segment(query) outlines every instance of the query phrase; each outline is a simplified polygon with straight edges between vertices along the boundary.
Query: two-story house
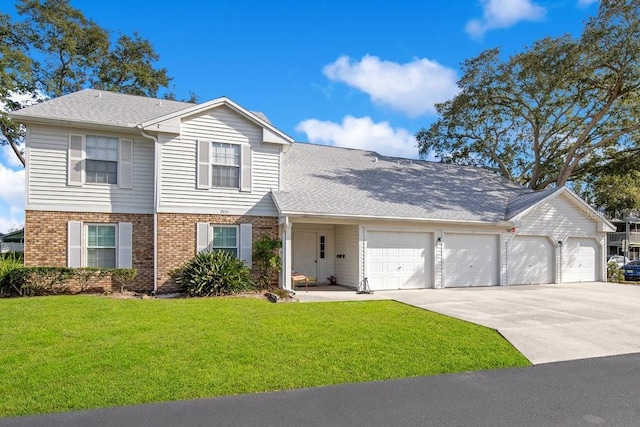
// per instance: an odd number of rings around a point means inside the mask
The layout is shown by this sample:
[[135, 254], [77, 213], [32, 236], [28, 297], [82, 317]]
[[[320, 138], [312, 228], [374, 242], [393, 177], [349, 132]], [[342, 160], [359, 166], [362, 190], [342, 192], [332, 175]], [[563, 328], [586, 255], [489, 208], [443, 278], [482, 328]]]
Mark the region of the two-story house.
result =
[[26, 150], [25, 264], [138, 268], [137, 289], [164, 292], [176, 290], [168, 273], [202, 250], [225, 249], [251, 264], [252, 243], [262, 233], [280, 237], [283, 241], [281, 287], [290, 288], [293, 270], [319, 279], [334, 275], [340, 284], [356, 288], [366, 281], [372, 289], [430, 288], [605, 280], [606, 235], [614, 227], [566, 187], [535, 193], [482, 169], [381, 156], [373, 152], [299, 143], [271, 124], [263, 114], [250, 111], [226, 98], [192, 104], [87, 89], [16, 111], [10, 116], [27, 127]]

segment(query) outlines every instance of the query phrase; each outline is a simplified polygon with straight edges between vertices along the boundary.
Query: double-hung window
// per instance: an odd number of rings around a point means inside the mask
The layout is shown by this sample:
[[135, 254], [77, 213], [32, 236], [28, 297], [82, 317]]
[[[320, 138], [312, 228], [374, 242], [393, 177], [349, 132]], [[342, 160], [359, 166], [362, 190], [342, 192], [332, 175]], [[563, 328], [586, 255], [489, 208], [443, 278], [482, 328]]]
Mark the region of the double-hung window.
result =
[[212, 248], [213, 252], [218, 250], [226, 252], [238, 258], [238, 226], [223, 226], [215, 225], [211, 227], [213, 232]]
[[118, 138], [101, 136], [86, 135], [86, 161], [85, 170], [87, 183], [95, 183], [118, 184], [118, 146], [119, 142]]
[[116, 224], [110, 224], [92, 225], [86, 225], [86, 266], [98, 268], [116, 268]]
[[236, 188], [240, 188], [240, 145], [225, 143], [212, 143], [212, 186], [217, 187]]

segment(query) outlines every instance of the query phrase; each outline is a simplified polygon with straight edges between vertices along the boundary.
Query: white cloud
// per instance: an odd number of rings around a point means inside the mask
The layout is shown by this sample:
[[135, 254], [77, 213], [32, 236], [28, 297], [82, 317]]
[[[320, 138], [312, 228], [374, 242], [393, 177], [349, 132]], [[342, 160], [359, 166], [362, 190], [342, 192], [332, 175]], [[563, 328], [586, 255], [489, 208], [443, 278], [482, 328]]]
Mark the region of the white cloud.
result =
[[578, 6], [582, 8], [587, 7], [592, 4], [595, 3], [596, 3], [600, 0], [578, 0]]
[[12, 148], [8, 145], [3, 145], [5, 146], [0, 147], [1, 151], [0, 159], [0, 163], [8, 166], [11, 168], [23, 168], [23, 165], [15, 154]]
[[0, 231], [6, 232], [10, 227], [23, 223], [25, 172], [24, 170], [15, 170], [8, 168], [4, 165], [0, 163], [0, 183], [2, 183], [0, 190], [0, 203], [5, 206], [0, 211]]
[[477, 39], [482, 37], [485, 32], [494, 29], [510, 27], [521, 21], [537, 21], [543, 19], [546, 13], [546, 9], [533, 3], [532, 0], [480, 0], [483, 7], [483, 15], [482, 19], [475, 19], [468, 22], [465, 29], [471, 37]]
[[413, 134], [405, 129], [391, 127], [387, 121], [376, 123], [369, 117], [358, 118], [350, 116], [345, 116], [341, 123], [312, 119], [304, 120], [297, 125], [296, 131], [306, 133], [309, 142], [334, 146], [375, 151], [383, 155], [416, 158], [418, 154], [417, 142]]
[[386, 105], [403, 112], [413, 117], [425, 114], [435, 114], [434, 104], [446, 101], [456, 95], [459, 90], [456, 83], [457, 79], [457, 74], [455, 70], [428, 59], [416, 59], [410, 63], [401, 64], [389, 61], [384, 61], [375, 56], [366, 55], [359, 61], [353, 60], [348, 56], [342, 55], [334, 62], [325, 66], [323, 70], [324, 75], [331, 80], [345, 83], [368, 94], [374, 102]]

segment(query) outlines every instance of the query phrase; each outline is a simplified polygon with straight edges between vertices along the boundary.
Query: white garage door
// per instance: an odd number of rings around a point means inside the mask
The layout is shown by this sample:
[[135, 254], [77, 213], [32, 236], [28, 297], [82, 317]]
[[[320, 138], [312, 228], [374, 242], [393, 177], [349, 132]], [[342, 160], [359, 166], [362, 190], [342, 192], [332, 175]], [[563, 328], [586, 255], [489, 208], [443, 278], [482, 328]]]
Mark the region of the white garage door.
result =
[[516, 284], [546, 284], [554, 282], [554, 249], [552, 244], [546, 237], [534, 236], [515, 236], [508, 243], [508, 264], [507, 276], [509, 285]]
[[499, 285], [498, 260], [498, 235], [470, 234], [447, 234], [443, 237], [444, 245], [444, 287], [489, 286]]
[[598, 270], [598, 260], [600, 256], [599, 246], [595, 240], [586, 238], [570, 238], [563, 244], [562, 255], [562, 282], [589, 282], [596, 281]]
[[432, 280], [433, 248], [433, 235], [429, 233], [370, 231], [367, 234], [367, 276], [371, 290], [426, 288], [433, 287]]

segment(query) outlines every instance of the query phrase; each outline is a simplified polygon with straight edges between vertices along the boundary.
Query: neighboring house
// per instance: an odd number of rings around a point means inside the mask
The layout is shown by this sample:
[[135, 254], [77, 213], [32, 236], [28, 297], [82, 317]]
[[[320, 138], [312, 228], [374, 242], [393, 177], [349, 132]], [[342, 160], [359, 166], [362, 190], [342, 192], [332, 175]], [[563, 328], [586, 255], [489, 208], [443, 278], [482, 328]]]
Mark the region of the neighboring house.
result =
[[317, 278], [320, 284], [333, 274], [340, 284], [356, 288], [367, 280], [372, 289], [430, 288], [605, 280], [606, 234], [614, 227], [566, 187], [535, 193], [483, 169], [380, 156], [372, 152], [298, 143], [272, 125], [264, 115], [247, 110], [225, 97], [197, 105], [93, 90], [85, 90], [13, 112], [11, 117], [27, 126], [25, 265], [46, 265], [135, 267], [139, 270], [137, 288], [165, 292], [176, 290], [168, 273], [204, 249], [226, 249], [251, 264], [252, 244], [263, 232], [283, 239], [281, 287], [290, 288], [292, 270]]
[[19, 230], [18, 230], [4, 234], [0, 234], [0, 253], [15, 252], [24, 252], [24, 228]]
[[616, 219], [611, 221], [616, 228], [615, 232], [609, 233], [607, 237], [608, 243], [608, 252], [609, 256], [626, 254], [627, 258], [631, 260], [636, 260], [640, 259], [640, 218], [634, 217], [630, 217], [624, 220]]

